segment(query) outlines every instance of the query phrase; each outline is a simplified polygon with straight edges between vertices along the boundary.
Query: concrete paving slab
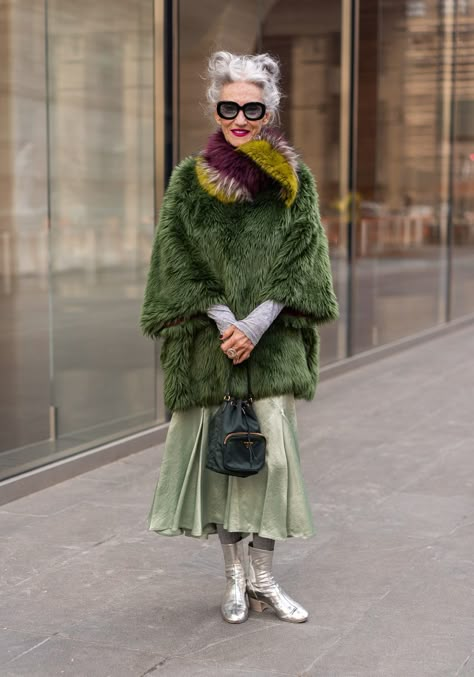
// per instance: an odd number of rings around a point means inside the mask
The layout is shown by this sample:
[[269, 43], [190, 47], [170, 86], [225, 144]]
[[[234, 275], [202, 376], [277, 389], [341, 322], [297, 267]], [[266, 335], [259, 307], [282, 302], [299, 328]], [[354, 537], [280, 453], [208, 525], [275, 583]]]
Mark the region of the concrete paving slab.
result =
[[286, 673], [276, 669], [272, 670], [261, 669], [253, 665], [249, 660], [243, 668], [238, 668], [233, 665], [227, 665], [220, 661], [204, 661], [190, 660], [178, 658], [171, 658], [165, 662], [161, 668], [162, 674], [168, 677], [193, 677], [202, 675], [208, 677], [248, 677], [252, 676], [259, 677], [277, 677], [281, 675], [294, 675], [294, 672]]
[[[303, 624], [293, 624], [280, 622], [271, 612], [263, 612], [269, 617], [266, 621], [257, 619], [246, 623], [244, 631], [236, 633], [226, 641], [213, 641], [193, 652], [193, 659], [200, 658], [217, 660], [221, 664], [238, 671], [244, 670], [253, 665], [259, 669], [269, 671], [274, 670], [293, 675], [300, 675], [315, 653], [324, 652], [336, 642], [339, 636], [337, 630], [318, 626], [311, 620]], [[255, 631], [251, 631], [253, 624]]]
[[474, 497], [474, 475], [472, 471], [472, 458], [474, 450], [474, 441], [466, 438], [458, 443], [454, 442], [448, 446], [446, 451], [437, 462], [430, 465], [426, 472], [410, 479], [405, 487], [419, 494], [429, 494], [447, 498], [459, 496]]
[[[144, 471], [144, 467], [150, 467], [151, 473], [156, 476], [158, 467], [153, 455], [147, 450], [147, 457], [148, 464], [144, 462], [143, 452], [129, 456], [119, 461], [102, 466], [78, 476], [77, 479], [84, 481], [94, 480], [101, 482], [119, 484], [124, 486], [129, 483], [143, 478]], [[137, 456], [142, 458], [136, 459]]]
[[61, 675], [68, 677], [130, 677], [130, 675], [140, 676], [152, 673], [165, 658], [154, 654], [149, 654], [117, 648], [111, 649], [103, 646], [78, 642], [55, 636], [42, 643], [35, 649], [16, 658], [2, 666], [2, 677], [55, 677]]
[[64, 565], [80, 553], [66, 549], [60, 546], [42, 543], [28, 542], [18, 539], [11, 538], [7, 540], [0, 540], [0, 595], [11, 591], [11, 588], [24, 583], [28, 580], [42, 573]]
[[307, 668], [307, 674], [322, 676], [335, 675], [362, 677], [369, 675], [380, 675], [384, 677], [426, 677], [444, 677], [456, 674], [456, 669], [472, 651], [473, 635], [472, 584], [461, 574], [454, 574], [452, 568], [443, 566], [426, 549], [424, 561], [418, 559], [417, 564], [380, 599], [369, 608], [361, 621], [343, 635], [340, 641]]
[[0, 666], [4, 665], [35, 649], [50, 638], [48, 635], [44, 635], [28, 633], [11, 630], [4, 628], [0, 628]]
[[7, 540], [10, 538], [16, 538], [26, 530], [31, 529], [33, 532], [39, 524], [40, 525], [45, 522], [44, 518], [40, 516], [34, 515], [9, 512], [0, 509], [0, 538], [3, 540]]
[[[137, 498], [137, 505], [127, 504], [126, 508], [115, 503], [107, 506], [99, 494], [96, 499], [99, 503], [93, 500], [81, 502], [80, 507], [75, 505], [49, 517], [20, 516], [23, 520], [23, 528], [12, 531], [11, 526], [11, 514], [6, 513], [0, 514], [0, 533], [2, 533], [3, 518], [6, 514], [6, 522], [9, 526], [10, 532], [9, 538], [21, 543], [34, 543], [56, 545], [72, 551], [81, 551], [113, 538], [117, 535], [132, 533], [142, 533], [146, 527], [146, 509], [144, 512], [144, 501]], [[91, 487], [91, 500], [96, 493]]]
[[53, 486], [38, 492], [6, 504], [2, 507], [2, 512], [17, 514], [31, 515], [35, 517], [47, 517], [55, 515], [75, 507], [90, 496], [92, 492], [106, 492], [112, 488], [110, 485], [98, 487], [96, 483], [76, 478], [74, 478]]
[[106, 608], [116, 601], [121, 600], [143, 581], [160, 575], [157, 571], [113, 568], [103, 564], [92, 549], [83, 551], [79, 556], [61, 566], [55, 567], [41, 573], [12, 588], [3, 595], [0, 607], [0, 627], [21, 631], [36, 632], [50, 634], [64, 630], [72, 623], [81, 621], [96, 610]]

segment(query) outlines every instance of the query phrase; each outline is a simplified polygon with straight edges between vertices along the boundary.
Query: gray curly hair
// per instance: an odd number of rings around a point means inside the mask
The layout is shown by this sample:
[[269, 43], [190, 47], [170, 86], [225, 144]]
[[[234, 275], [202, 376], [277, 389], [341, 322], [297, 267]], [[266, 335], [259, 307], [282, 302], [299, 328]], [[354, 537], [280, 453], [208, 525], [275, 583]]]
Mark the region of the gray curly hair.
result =
[[278, 116], [278, 112], [280, 101], [282, 95], [279, 87], [280, 69], [278, 61], [267, 53], [255, 55], [235, 55], [226, 51], [217, 51], [211, 55], [208, 61], [208, 77], [209, 85], [207, 91], [207, 98], [210, 114], [214, 111], [217, 103], [220, 99], [221, 88], [226, 84], [241, 81], [250, 82], [261, 87], [264, 102], [270, 115], [270, 121], [274, 121]]

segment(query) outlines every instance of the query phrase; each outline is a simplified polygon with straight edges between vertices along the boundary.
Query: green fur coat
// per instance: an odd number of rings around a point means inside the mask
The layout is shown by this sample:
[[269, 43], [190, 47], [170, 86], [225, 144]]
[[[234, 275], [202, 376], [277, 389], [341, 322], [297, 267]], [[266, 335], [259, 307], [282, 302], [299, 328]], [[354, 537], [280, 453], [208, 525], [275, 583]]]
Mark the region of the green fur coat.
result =
[[244, 318], [258, 305], [269, 298], [286, 306], [254, 349], [249, 361], [253, 393], [256, 399], [291, 393], [297, 398], [312, 399], [318, 381], [319, 341], [317, 325], [338, 318], [338, 307], [333, 288], [326, 234], [320, 220], [316, 187], [310, 171], [276, 130], [265, 130], [261, 137], [235, 148], [226, 142], [221, 131], [212, 136], [205, 150], [182, 161], [174, 170], [164, 197], [154, 242], [141, 316], [141, 328], [146, 337], [163, 337], [161, 359], [165, 381], [165, 403], [171, 411], [197, 406], [215, 405], [222, 401], [231, 369], [233, 395], [240, 397], [247, 395], [245, 364], [234, 367], [221, 349], [218, 328], [205, 312], [214, 304], [227, 304], [238, 319]]

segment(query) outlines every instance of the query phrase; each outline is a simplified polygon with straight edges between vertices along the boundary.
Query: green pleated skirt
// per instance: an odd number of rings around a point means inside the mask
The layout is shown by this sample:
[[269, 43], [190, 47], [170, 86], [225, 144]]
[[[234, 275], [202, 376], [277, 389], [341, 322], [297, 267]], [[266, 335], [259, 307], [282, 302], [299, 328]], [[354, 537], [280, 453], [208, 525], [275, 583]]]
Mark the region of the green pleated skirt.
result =
[[183, 534], [200, 538], [216, 533], [216, 524], [222, 524], [229, 532], [254, 533], [277, 540], [292, 537], [311, 537], [314, 533], [313, 521], [301, 470], [294, 396], [286, 395], [256, 401], [254, 405], [262, 432], [267, 438], [266, 466], [256, 475], [245, 478], [222, 475], [206, 469], [208, 428], [209, 420], [218, 407], [188, 409], [173, 414], [167, 436], [160, 472], [148, 518], [149, 530], [168, 536]]

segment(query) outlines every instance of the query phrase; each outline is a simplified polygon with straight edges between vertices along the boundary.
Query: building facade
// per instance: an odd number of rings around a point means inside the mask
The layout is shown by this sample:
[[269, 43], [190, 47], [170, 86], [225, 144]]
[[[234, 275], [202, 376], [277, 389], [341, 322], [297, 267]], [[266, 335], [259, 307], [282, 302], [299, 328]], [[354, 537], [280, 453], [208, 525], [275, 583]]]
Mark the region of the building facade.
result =
[[284, 93], [280, 125], [314, 172], [319, 186], [322, 218], [330, 241], [333, 273], [341, 311], [340, 321], [322, 329], [322, 363], [327, 365], [474, 314], [474, 0], [238, 0], [103, 0], [99, 3], [91, 0], [3, 0], [0, 11], [0, 481], [154, 428], [165, 421], [158, 345], [141, 337], [139, 319], [155, 224], [167, 178], [176, 161], [202, 148], [213, 127], [204, 110], [206, 57], [217, 48], [239, 53], [270, 52], [281, 60]]

